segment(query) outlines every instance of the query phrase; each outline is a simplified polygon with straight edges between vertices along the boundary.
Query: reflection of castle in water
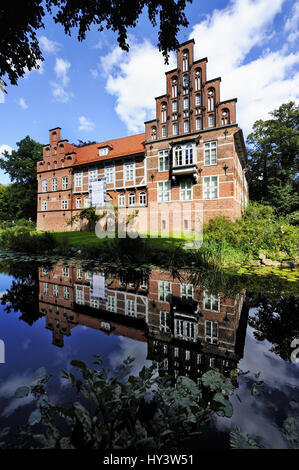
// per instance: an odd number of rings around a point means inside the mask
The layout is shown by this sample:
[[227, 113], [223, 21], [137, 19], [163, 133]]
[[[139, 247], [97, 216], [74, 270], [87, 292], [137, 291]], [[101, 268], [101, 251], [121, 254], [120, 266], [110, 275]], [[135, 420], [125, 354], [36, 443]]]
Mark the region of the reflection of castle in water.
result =
[[173, 277], [169, 271], [152, 270], [148, 276], [136, 278], [120, 277], [107, 277], [102, 273], [84, 272], [81, 267], [69, 267], [59, 263], [50, 271], [40, 267], [39, 274], [40, 287], [39, 300], [40, 312], [46, 316], [46, 327], [53, 331], [53, 345], [64, 347], [64, 336], [70, 336], [72, 327], [82, 325], [111, 334], [123, 336], [148, 343], [148, 359], [163, 362], [164, 369], [174, 376], [185, 375], [197, 380], [204, 371], [216, 367], [224, 373], [236, 367], [243, 354], [248, 312], [243, 306], [245, 292], [240, 293], [233, 298], [220, 293], [212, 293], [191, 284], [186, 273], [181, 272], [179, 279]]

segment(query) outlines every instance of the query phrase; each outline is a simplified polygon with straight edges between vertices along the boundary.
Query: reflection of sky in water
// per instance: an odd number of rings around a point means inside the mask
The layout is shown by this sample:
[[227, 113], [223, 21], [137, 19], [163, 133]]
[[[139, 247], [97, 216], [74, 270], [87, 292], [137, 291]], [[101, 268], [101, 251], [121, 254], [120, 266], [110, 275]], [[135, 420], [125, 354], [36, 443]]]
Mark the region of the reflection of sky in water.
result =
[[[107, 335], [101, 331], [79, 325], [71, 330], [71, 335], [64, 338], [64, 347], [60, 348], [52, 346], [52, 332], [45, 328], [45, 318], [41, 318], [31, 326], [20, 320], [18, 314], [12, 313], [8, 314], [4, 313], [4, 307], [0, 305], [0, 338], [5, 342], [6, 364], [0, 364], [0, 427], [24, 423], [30, 412], [31, 398], [15, 399], [14, 392], [20, 385], [29, 385], [34, 371], [42, 365], [46, 367], [48, 373], [53, 373], [62, 369], [71, 370], [69, 363], [73, 359], [81, 359], [92, 365], [92, 354], [99, 354], [103, 357], [105, 366], [115, 368], [128, 356], [135, 357], [133, 372], [137, 374], [144, 364], [151, 364], [147, 359], [147, 343], [111, 334]], [[258, 439], [265, 447], [276, 448], [283, 448], [287, 446], [278, 427], [297, 405], [290, 400], [295, 397], [298, 401], [298, 388], [299, 364], [288, 363], [269, 351], [271, 345], [266, 341], [255, 341], [252, 327], [247, 327], [247, 332], [244, 355], [238, 366], [244, 371], [261, 372], [260, 380], [264, 381], [260, 395], [253, 397], [250, 392], [253, 383], [246, 381], [246, 377], [239, 379], [240, 387], [236, 392], [241, 399], [241, 403], [235, 395], [232, 399], [234, 414], [232, 419], [219, 418], [215, 420], [218, 430], [227, 432], [236, 424], [243, 431]], [[50, 381], [48, 387], [49, 398], [54, 402], [71, 401], [73, 392], [57, 374]], [[13, 277], [7, 275], [0, 275], [0, 296], [10, 287]]]

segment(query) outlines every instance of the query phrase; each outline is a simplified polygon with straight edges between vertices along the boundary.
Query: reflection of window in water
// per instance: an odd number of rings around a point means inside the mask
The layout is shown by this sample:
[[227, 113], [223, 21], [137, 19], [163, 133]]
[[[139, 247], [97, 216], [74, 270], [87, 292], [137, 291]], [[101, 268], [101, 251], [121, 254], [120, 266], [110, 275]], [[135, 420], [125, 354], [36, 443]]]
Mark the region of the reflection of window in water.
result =
[[70, 297], [70, 290], [68, 286], [64, 286], [64, 299], [67, 299], [67, 301]]
[[191, 341], [196, 341], [196, 340], [198, 333], [198, 329], [197, 325], [193, 322], [185, 320], [175, 319], [175, 336], [179, 338]]
[[143, 276], [140, 286], [140, 288], [144, 290], [148, 288], [148, 286], [147, 279], [144, 277]]
[[116, 307], [115, 296], [113, 295], [109, 295], [107, 296], [106, 309], [107, 311], [114, 312], [116, 311]]
[[64, 277], [69, 277], [69, 270], [68, 266], [63, 266], [62, 271]]
[[83, 276], [82, 270], [83, 269], [79, 268], [77, 270], [77, 278], [78, 280], [82, 280]]
[[165, 333], [170, 332], [170, 312], [164, 311], [160, 311], [160, 331]]
[[54, 297], [58, 297], [59, 295], [59, 289], [58, 285], [55, 284], [53, 287], [53, 293]]
[[45, 282], [43, 286], [43, 288], [44, 294], [48, 295], [49, 293], [49, 288], [48, 283]]
[[211, 294], [206, 291], [204, 293], [204, 308], [205, 310], [216, 311], [220, 311], [220, 299], [219, 294], [215, 295]]
[[159, 301], [163, 301], [165, 302], [169, 301], [171, 290], [171, 283], [167, 281], [159, 281], [158, 287], [159, 297]]
[[206, 342], [210, 343], [211, 344], [218, 344], [218, 322], [217, 322], [206, 320], [205, 323], [205, 336]]
[[98, 309], [100, 305], [99, 300], [99, 299], [93, 296], [90, 296], [90, 307]]
[[106, 322], [101, 322], [101, 328], [106, 331], [110, 331], [111, 330], [111, 326], [110, 323]]
[[174, 357], [179, 357], [179, 349], [180, 348], [176, 347], [174, 349]]
[[136, 317], [137, 315], [136, 303], [135, 299], [126, 299], [126, 314], [130, 316]]
[[181, 298], [184, 299], [193, 299], [193, 285], [191, 284], [181, 284]]
[[80, 290], [76, 288], [76, 303], [82, 305], [85, 303], [84, 296], [84, 292], [81, 288]]

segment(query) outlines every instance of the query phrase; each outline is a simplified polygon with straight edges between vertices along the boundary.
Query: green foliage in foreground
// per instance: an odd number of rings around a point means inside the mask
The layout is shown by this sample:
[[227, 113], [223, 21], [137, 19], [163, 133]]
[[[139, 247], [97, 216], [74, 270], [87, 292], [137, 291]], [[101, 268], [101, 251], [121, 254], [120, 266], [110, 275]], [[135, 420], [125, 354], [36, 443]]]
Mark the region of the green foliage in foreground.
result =
[[225, 261], [230, 259], [242, 262], [252, 259], [257, 259], [258, 255], [262, 252], [272, 259], [294, 259], [299, 253], [299, 248], [298, 244], [299, 236], [299, 226], [294, 226], [289, 224], [287, 219], [277, 217], [273, 208], [269, 206], [264, 206], [257, 203], [250, 203], [244, 215], [234, 222], [224, 217], [217, 217], [211, 220], [205, 228], [204, 242], [202, 248], [206, 253], [208, 250], [216, 256], [220, 256]]
[[[198, 385], [188, 377], [178, 377], [174, 387], [174, 379], [167, 375], [159, 375], [158, 365], [155, 363], [149, 367], [143, 367], [137, 376], [131, 374], [133, 358], [128, 358], [112, 373], [104, 368], [100, 356], [96, 354], [94, 362], [95, 368], [88, 368], [86, 364], [79, 360], [72, 360], [71, 365], [77, 369], [73, 372], [63, 372], [63, 378], [67, 380], [78, 393], [78, 400], [69, 405], [59, 406], [49, 402], [45, 387], [48, 380], [45, 369], [41, 368], [34, 374], [32, 386], [19, 387], [15, 393], [15, 398], [23, 398], [30, 395], [35, 399], [36, 408], [29, 416], [28, 425], [19, 436], [22, 440], [18, 447], [74, 449], [115, 449], [174, 448], [193, 438], [198, 437], [199, 426], [207, 423], [214, 413], [230, 418], [234, 412], [229, 399], [235, 388], [231, 379], [225, 377], [214, 369], [203, 374], [202, 383]], [[2, 436], [8, 438], [10, 428], [2, 430]], [[11, 447], [4, 440], [0, 445], [1, 448]], [[38, 433], [33, 432], [38, 424]]]

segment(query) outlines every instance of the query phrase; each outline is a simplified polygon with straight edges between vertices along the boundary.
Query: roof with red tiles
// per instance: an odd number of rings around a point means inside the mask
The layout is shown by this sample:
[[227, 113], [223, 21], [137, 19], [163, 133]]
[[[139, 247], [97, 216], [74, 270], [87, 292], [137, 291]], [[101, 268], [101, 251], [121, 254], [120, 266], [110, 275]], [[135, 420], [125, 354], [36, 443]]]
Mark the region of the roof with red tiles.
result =
[[[76, 158], [74, 166], [96, 162], [104, 161], [116, 158], [121, 157], [139, 154], [144, 152], [145, 133], [135, 135], [126, 137], [88, 145], [80, 147], [70, 146], [69, 153], [74, 152], [76, 153]], [[99, 156], [99, 149], [104, 147], [109, 147], [108, 155], [104, 156]]]

